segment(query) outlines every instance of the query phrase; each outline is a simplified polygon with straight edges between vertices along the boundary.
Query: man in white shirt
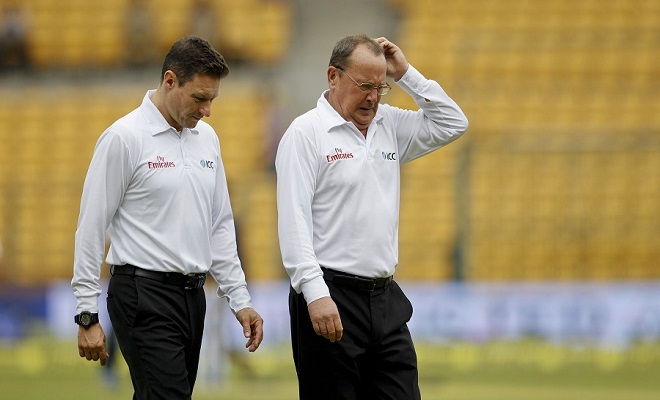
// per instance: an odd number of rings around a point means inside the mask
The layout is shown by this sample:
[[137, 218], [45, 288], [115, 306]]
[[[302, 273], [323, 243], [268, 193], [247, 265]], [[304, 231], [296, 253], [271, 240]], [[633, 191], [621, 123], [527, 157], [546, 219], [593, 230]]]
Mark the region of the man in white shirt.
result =
[[251, 353], [258, 348], [263, 338], [263, 320], [253, 308], [237, 251], [234, 225], [218, 138], [212, 127], [200, 119], [210, 116], [212, 102], [218, 96], [220, 81], [230, 72], [224, 58], [205, 40], [195, 36], [188, 36], [175, 42], [164, 59], [160, 83], [157, 89], [148, 91], [139, 107], [114, 123], [99, 137], [84, 184], [75, 242], [74, 274], [71, 284], [77, 300], [78, 345], [80, 356], [105, 364], [108, 357], [103, 329], [98, 322], [98, 297], [102, 291], [99, 282], [107, 228], [110, 241], [106, 262], [112, 266], [106, 305], [120, 348], [129, 368], [137, 399], [190, 399], [196, 379], [206, 306], [203, 286], [208, 273], [216, 280], [220, 297], [226, 297], [248, 340], [246, 346]]
[[[451, 100], [437, 82], [427, 79], [409, 64], [400, 48], [385, 38], [372, 39], [364, 35], [344, 37], [335, 45], [327, 72], [329, 89], [321, 95], [316, 108], [295, 119], [285, 133], [279, 145], [276, 161], [279, 240], [284, 266], [291, 280], [290, 306], [293, 355], [299, 382], [299, 395], [302, 400], [395, 399], [420, 399], [415, 349], [407, 325], [412, 313], [412, 305], [392, 278], [398, 261], [398, 223], [400, 192], [400, 165], [431, 152], [457, 139], [468, 127], [467, 119], [455, 102]], [[399, 109], [379, 102], [390, 89], [385, 77], [390, 77], [415, 100], [420, 109], [416, 111]]]

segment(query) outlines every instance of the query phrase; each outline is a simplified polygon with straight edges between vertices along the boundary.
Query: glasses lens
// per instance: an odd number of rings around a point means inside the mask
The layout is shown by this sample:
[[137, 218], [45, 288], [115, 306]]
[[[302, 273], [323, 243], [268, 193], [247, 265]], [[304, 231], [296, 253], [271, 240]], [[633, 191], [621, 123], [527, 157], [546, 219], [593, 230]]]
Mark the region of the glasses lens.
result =
[[366, 92], [370, 92], [379, 87], [377, 87], [370, 83], [362, 83], [357, 86], [363, 91]]
[[377, 90], [378, 94], [383, 95], [387, 94], [390, 90], [392, 88], [388, 85], [379, 85], [377, 86], [370, 83], [362, 83], [357, 86], [363, 91], [366, 92], [370, 92], [374, 90]]
[[370, 92], [376, 89], [379, 95], [384, 95], [390, 92], [391, 87], [387, 84], [383, 84], [377, 86], [371, 83], [366, 82], [362, 83], [359, 83], [341, 68], [339, 67], [335, 67], [348, 76], [358, 87], [358, 88], [364, 92]]

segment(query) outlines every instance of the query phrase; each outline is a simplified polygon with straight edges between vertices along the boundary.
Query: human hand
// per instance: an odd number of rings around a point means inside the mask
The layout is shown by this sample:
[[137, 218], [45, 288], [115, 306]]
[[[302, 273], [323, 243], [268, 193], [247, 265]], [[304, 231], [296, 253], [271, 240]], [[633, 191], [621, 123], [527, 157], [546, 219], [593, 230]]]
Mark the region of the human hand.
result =
[[78, 332], [78, 342], [79, 356], [88, 359], [86, 360], [100, 361], [101, 366], [105, 366], [109, 356], [108, 352], [106, 350], [106, 337], [100, 323], [97, 323], [86, 329], [80, 325]]
[[308, 309], [311, 321], [315, 331], [319, 335], [333, 342], [341, 340], [343, 333], [343, 328], [337, 306], [331, 297], [323, 297], [314, 301], [308, 305]]
[[408, 69], [409, 65], [403, 53], [399, 47], [385, 38], [386, 37], [379, 37], [374, 40], [384, 49], [387, 65], [387, 76], [397, 81], [403, 76]]
[[263, 319], [253, 308], [244, 308], [236, 313], [236, 317], [243, 327], [244, 335], [248, 340], [245, 346], [251, 352], [256, 351], [260, 345], [263, 339]]

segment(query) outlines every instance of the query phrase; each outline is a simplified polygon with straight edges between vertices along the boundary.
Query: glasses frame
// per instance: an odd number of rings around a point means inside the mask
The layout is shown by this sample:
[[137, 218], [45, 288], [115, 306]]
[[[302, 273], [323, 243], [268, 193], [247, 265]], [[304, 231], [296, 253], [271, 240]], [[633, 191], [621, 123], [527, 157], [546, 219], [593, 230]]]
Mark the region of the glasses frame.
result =
[[352, 80], [361, 91], [365, 93], [369, 93], [375, 89], [379, 95], [383, 96], [389, 93], [392, 88], [389, 84], [385, 83], [383, 84], [377, 85], [367, 82], [359, 83], [352, 77], [341, 67], [335, 66], [335, 68], [342, 72]]

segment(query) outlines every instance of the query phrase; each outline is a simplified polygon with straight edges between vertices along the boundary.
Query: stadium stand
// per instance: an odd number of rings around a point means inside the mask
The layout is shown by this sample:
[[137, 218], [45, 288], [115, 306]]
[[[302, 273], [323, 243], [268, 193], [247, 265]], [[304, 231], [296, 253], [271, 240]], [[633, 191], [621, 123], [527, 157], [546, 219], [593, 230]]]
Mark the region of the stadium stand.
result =
[[[87, 69], [91, 68], [104, 69], [120, 67], [123, 61], [122, 56], [131, 38], [125, 38], [127, 13], [131, 10], [131, 0], [120, 0], [104, 2], [81, 0], [60, 1], [54, 0], [25, 0], [24, 5], [30, 13], [30, 51], [37, 67], [41, 69]], [[276, 62], [286, 55], [291, 34], [292, 6], [289, 1], [245, 0], [239, 1], [223, 0], [209, 2], [218, 19], [216, 26], [218, 37], [222, 39], [223, 48], [229, 56], [267, 65]], [[145, 0], [146, 5], [153, 13], [154, 28], [159, 54], [165, 53], [173, 41], [189, 33], [191, 13], [194, 0]]]
[[[136, 107], [146, 88], [135, 87], [130, 82], [122, 84], [102, 84], [52, 88], [48, 93], [41, 93], [38, 89], [17, 91], [0, 99], [0, 126], [3, 132], [0, 142], [0, 188], [3, 194], [0, 203], [0, 233], [4, 246], [4, 265], [13, 265], [11, 277], [14, 283], [32, 284], [69, 277], [72, 265], [72, 250], [82, 184], [97, 138], [113, 121]], [[229, 182], [239, 182], [235, 203], [239, 209], [249, 209], [245, 232], [255, 231], [255, 241], [246, 240], [248, 248], [254, 248], [255, 265], [267, 268], [261, 272], [257, 267], [254, 273], [257, 277], [267, 277], [280, 272], [273, 264], [277, 243], [276, 238], [264, 239], [265, 233], [276, 229], [276, 212], [268, 204], [274, 204], [274, 190], [266, 178], [259, 176], [265, 172], [263, 129], [263, 97], [254, 88], [247, 85], [228, 85], [219, 99], [209, 120], [215, 127], [220, 137]], [[269, 262], [263, 262], [265, 255], [270, 254]], [[28, 101], [18, 100], [23, 95]]]
[[[442, 84], [465, 111], [471, 123], [468, 135], [439, 153], [418, 160], [403, 168], [399, 278], [414, 280], [561, 280], [660, 279], [660, 101], [660, 64], [660, 2], [649, 0], [553, 0], [453, 0], [388, 0], [401, 13], [398, 42], [413, 65]], [[94, 84], [63, 84], [46, 87], [3, 86], [0, 107], [0, 229], [4, 257], [0, 280], [32, 284], [70, 278], [73, 252], [73, 240], [83, 179], [97, 136], [118, 117], [136, 107], [146, 87], [129, 82], [107, 82], [104, 75]], [[277, 243], [274, 183], [263, 154], [267, 123], [263, 111], [270, 101], [257, 84], [242, 82], [224, 87], [209, 121], [219, 133], [249, 277], [260, 280], [283, 276]], [[40, 70], [117, 70], [124, 47], [122, 25], [129, 0], [111, 2], [24, 0], [32, 14], [31, 51]], [[213, 1], [224, 21], [217, 26], [232, 57], [264, 66], [274, 65], [285, 57], [291, 42], [293, 3], [286, 1]], [[191, 0], [148, 3], [159, 9], [157, 37], [162, 51], [184, 31]], [[383, 101], [407, 108], [415, 105], [396, 87]]]
[[[660, 277], [657, 261], [660, 257], [660, 212], [658, 176], [660, 169], [660, 106], [657, 95], [660, 89], [658, 79], [660, 3], [649, 1], [543, 1], [537, 0], [495, 1], [463, 0], [448, 2], [425, 0], [411, 2], [392, 0], [403, 14], [401, 44], [411, 62], [430, 76], [437, 78], [462, 106], [472, 123], [465, 145], [470, 148], [468, 170], [452, 174], [452, 166], [461, 163], [460, 152], [441, 152], [426, 164], [417, 162], [407, 167], [404, 181], [416, 182], [428, 167], [433, 169], [443, 185], [428, 182], [426, 199], [402, 202], [401, 275], [415, 279], [448, 275], [453, 269], [452, 258], [432, 256], [429, 260], [415, 255], [435, 248], [444, 253], [458, 231], [468, 239], [462, 241], [464, 277], [471, 280], [644, 279]], [[420, 221], [429, 221], [429, 210], [442, 209], [432, 214], [445, 216], [444, 220], [432, 222], [457, 227], [447, 232], [419, 229]], [[431, 189], [438, 186], [451, 190], [445, 183], [456, 179], [454, 196]], [[401, 93], [392, 93], [399, 105], [410, 106], [410, 101]], [[431, 271], [419, 278], [419, 267]], [[405, 189], [417, 193], [422, 189], [411, 186]]]

